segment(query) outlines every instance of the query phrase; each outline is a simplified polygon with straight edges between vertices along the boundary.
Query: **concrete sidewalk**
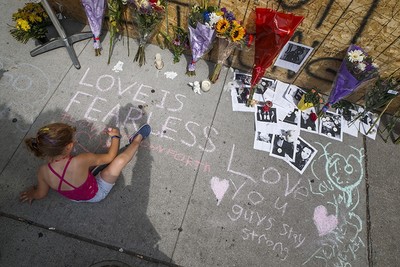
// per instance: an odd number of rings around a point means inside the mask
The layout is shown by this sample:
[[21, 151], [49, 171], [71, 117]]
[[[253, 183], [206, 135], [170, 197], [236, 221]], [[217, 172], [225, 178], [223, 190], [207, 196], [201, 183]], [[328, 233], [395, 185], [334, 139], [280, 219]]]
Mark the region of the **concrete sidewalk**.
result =
[[[15, 41], [9, 33], [11, 14], [24, 3], [18, 0], [7, 4], [1, 1], [0, 58], [0, 197], [0, 266], [374, 266], [398, 266], [400, 262], [398, 197], [400, 165], [396, 162], [400, 155], [398, 147], [390, 143], [345, 135], [342, 143], [315, 134], [302, 132], [301, 136], [319, 150], [313, 162], [301, 176], [283, 161], [253, 148], [254, 132], [254, 113], [232, 112], [230, 93], [222, 89], [233, 73], [224, 68], [217, 83], [206, 93], [194, 94], [187, 83], [206, 79], [213, 64], [201, 60], [197, 65], [197, 77], [185, 76], [187, 60], [183, 56], [180, 63], [173, 65], [171, 52], [152, 45], [146, 48], [147, 64], [140, 68], [133, 60], [137, 45], [135, 41], [130, 40], [131, 52], [128, 58], [126, 43], [121, 41], [116, 44], [111, 63], [107, 65], [109, 36], [104, 33], [102, 57], [95, 57], [90, 39], [74, 44], [82, 69], [75, 69], [65, 49], [60, 48], [32, 58], [29, 52], [36, 47], [33, 40], [24, 45]], [[74, 203], [51, 191], [46, 199], [29, 204], [18, 202], [19, 192], [36, 183], [35, 173], [41, 161], [29, 154], [24, 146], [23, 139], [34, 134], [42, 125], [56, 120], [76, 125], [78, 142], [75, 153], [105, 151], [108, 138], [102, 131], [106, 126], [118, 126], [123, 136], [122, 145], [141, 124], [147, 121], [154, 128], [151, 137], [143, 143], [133, 162], [128, 165], [110, 194], [104, 201], [94, 204]], [[71, 34], [90, 29], [65, 19], [63, 23]], [[160, 72], [154, 68], [153, 57], [160, 52], [166, 65]], [[113, 68], [119, 61], [123, 62], [123, 71], [117, 73]], [[166, 78], [165, 72], [178, 73], [175, 79]]]

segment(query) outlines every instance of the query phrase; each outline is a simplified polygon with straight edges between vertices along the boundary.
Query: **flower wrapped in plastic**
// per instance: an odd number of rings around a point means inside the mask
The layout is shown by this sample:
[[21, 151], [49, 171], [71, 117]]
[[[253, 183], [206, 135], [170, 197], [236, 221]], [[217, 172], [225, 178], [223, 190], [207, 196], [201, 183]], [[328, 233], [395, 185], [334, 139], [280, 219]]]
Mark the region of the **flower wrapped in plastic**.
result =
[[255, 50], [254, 64], [252, 73], [251, 86], [247, 103], [247, 106], [252, 106], [255, 102], [253, 98], [257, 85], [265, 73], [266, 69], [273, 63], [273, 61], [280, 51], [293, 35], [298, 26], [304, 18], [304, 17], [291, 14], [287, 14], [266, 8], [256, 8], [256, 27]]
[[218, 21], [215, 26], [216, 35], [218, 39], [218, 57], [217, 62], [212, 73], [209, 78], [212, 83], [214, 83], [217, 81], [222, 68], [223, 64], [236, 48], [241, 48], [246, 45], [246, 46], [250, 46], [253, 40], [253, 35], [246, 33], [246, 30], [236, 18], [234, 14], [226, 9], [227, 8], [222, 8], [218, 14], [222, 13], [222, 15]]
[[188, 65], [186, 74], [190, 76], [196, 75], [195, 70], [195, 66], [197, 61], [203, 56], [212, 48], [212, 44], [215, 38], [215, 25], [221, 17], [222, 13], [218, 9], [218, 7], [213, 6], [209, 6], [207, 0], [202, 0], [201, 5], [194, 5], [191, 9], [189, 16], [189, 23], [188, 27], [189, 31], [189, 41], [192, 54], [192, 60]]
[[101, 51], [102, 49], [100, 41], [100, 37], [103, 19], [105, 7], [105, 0], [81, 0], [81, 2], [84, 8], [86, 15], [88, 19], [89, 25], [93, 34], [93, 46], [95, 50], [95, 54], [96, 56], [101, 55]]
[[165, 0], [132, 0], [133, 4], [133, 10], [132, 14], [133, 20], [137, 28], [139, 36], [139, 47], [134, 59], [134, 61], [139, 63], [139, 67], [146, 63], [145, 54], [145, 47], [155, 33], [156, 30], [164, 18], [165, 14]]
[[322, 109], [322, 112], [326, 112], [332, 104], [336, 103], [357, 90], [363, 83], [373, 78], [378, 77], [378, 66], [372, 62], [372, 58], [360, 47], [353, 44], [347, 49], [346, 55], [338, 71], [334, 82], [327, 102]]
[[[125, 9], [127, 6], [127, 0], [107, 0], [108, 13], [109, 25], [110, 40], [109, 51], [109, 55], [107, 64], [110, 64], [111, 57], [114, 46], [114, 42], [117, 34], [119, 33], [123, 23], [123, 16]], [[128, 56], [129, 54], [129, 37], [128, 39]]]
[[46, 37], [47, 30], [47, 26], [50, 25], [50, 20], [42, 5], [39, 3], [26, 3], [24, 7], [16, 12], [12, 14], [12, 19], [15, 23], [15, 27], [10, 30], [11, 35], [17, 40], [25, 44], [30, 38], [35, 38], [39, 40]]

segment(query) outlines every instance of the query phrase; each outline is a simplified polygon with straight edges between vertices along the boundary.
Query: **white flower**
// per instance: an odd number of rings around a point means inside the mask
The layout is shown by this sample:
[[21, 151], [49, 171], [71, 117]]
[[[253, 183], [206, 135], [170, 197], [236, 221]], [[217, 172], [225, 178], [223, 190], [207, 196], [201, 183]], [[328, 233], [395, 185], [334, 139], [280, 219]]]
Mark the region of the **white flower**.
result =
[[357, 68], [361, 70], [361, 71], [365, 71], [366, 65], [366, 64], [361, 62], [357, 64]]
[[372, 65], [374, 68], [378, 68], [379, 67], [378, 64], [374, 63], [372, 63]]
[[210, 15], [210, 17], [209, 22], [206, 23], [209, 28], [210, 26], [210, 28], [215, 26], [215, 25], [222, 17], [215, 14], [217, 13], [212, 12]]
[[348, 52], [348, 60], [351, 62], [362, 62], [364, 59], [364, 55], [362, 51], [360, 50], [353, 50]]

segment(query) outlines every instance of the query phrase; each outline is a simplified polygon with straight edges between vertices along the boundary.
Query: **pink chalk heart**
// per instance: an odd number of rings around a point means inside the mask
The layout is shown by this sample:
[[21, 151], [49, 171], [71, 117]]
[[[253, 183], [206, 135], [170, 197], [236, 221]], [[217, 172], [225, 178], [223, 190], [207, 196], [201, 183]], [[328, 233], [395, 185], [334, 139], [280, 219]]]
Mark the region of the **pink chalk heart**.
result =
[[319, 236], [323, 236], [329, 233], [337, 227], [338, 223], [337, 217], [333, 215], [328, 215], [328, 212], [326, 208], [322, 205], [319, 206], [314, 209], [314, 214], [313, 218], [314, 222], [318, 230]]
[[217, 205], [219, 205], [221, 201], [229, 187], [229, 181], [225, 179], [220, 180], [218, 177], [212, 177], [211, 182], [211, 188], [215, 195], [217, 199], [218, 200]]

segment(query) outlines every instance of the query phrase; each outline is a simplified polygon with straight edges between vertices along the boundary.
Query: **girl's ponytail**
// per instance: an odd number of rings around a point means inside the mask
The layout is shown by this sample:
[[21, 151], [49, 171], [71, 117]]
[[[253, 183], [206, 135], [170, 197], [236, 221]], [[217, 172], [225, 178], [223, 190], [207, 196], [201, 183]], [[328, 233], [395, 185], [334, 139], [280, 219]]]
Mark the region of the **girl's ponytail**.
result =
[[25, 143], [28, 149], [37, 157], [41, 158], [43, 157], [43, 153], [40, 151], [37, 139], [35, 138], [26, 138], [25, 141]]

